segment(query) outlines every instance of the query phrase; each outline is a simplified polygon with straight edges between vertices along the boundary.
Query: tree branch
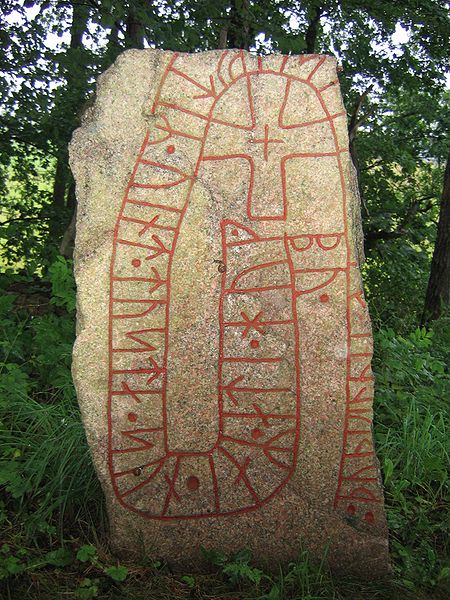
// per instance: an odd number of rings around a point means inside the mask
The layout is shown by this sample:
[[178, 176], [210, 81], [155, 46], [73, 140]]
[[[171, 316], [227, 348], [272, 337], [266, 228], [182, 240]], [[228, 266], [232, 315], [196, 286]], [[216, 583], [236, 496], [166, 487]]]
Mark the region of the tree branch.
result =
[[368, 171], [373, 168], [384, 162], [384, 159], [379, 159], [364, 167], [360, 168], [360, 172], [363, 172]]
[[[430, 201], [436, 198], [432, 195], [427, 195], [414, 200], [411, 203], [406, 212], [405, 215], [398, 225], [394, 230], [369, 230], [365, 232], [365, 249], [368, 250], [373, 248], [379, 240], [388, 240], [397, 239], [404, 236], [408, 231], [408, 227], [417, 213], [423, 214], [430, 210], [433, 206], [433, 202]], [[431, 200], [424, 206], [420, 208], [420, 203], [425, 200]]]
[[32, 221], [33, 222], [39, 221], [40, 222], [43, 220], [47, 220], [50, 218], [45, 216], [44, 216], [41, 216], [37, 217], [17, 217], [3, 221], [0, 222], [0, 227], [7, 225], [14, 222]]
[[355, 138], [358, 128], [363, 124], [367, 117], [367, 114], [365, 117], [358, 119], [361, 110], [364, 103], [373, 87], [373, 85], [371, 85], [359, 96], [354, 108], [350, 121], [348, 129], [350, 145]]

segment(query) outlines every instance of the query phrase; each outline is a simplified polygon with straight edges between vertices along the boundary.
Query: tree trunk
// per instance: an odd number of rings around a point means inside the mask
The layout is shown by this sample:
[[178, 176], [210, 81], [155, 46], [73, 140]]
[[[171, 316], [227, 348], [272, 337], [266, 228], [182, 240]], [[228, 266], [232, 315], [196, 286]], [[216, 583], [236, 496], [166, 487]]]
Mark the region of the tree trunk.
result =
[[106, 70], [110, 66], [111, 66], [117, 57], [123, 49], [120, 44], [119, 39], [120, 22], [115, 21], [111, 29], [108, 39], [107, 47], [102, 65], [102, 70]]
[[[53, 205], [58, 208], [65, 206], [67, 187], [68, 161], [65, 135], [62, 136], [62, 145], [57, 154], [57, 160], [54, 178], [53, 191]], [[73, 10], [72, 22], [70, 30], [71, 36], [67, 55], [78, 51], [82, 44], [82, 38], [87, 25], [88, 16], [88, 12], [85, 6], [74, 2], [72, 6]], [[79, 107], [79, 97], [84, 94], [78, 91], [80, 87], [80, 69], [84, 69], [78, 61], [74, 60], [72, 68], [66, 68], [66, 90], [64, 96], [69, 99], [68, 106], [68, 110], [76, 111]]]
[[450, 301], [450, 151], [449, 151], [446, 165], [438, 226], [429, 279], [421, 323], [424, 325], [440, 317], [448, 306]]
[[349, 140], [349, 150], [352, 161], [355, 168], [359, 194], [361, 199], [362, 205], [368, 213], [364, 200], [360, 183], [360, 167], [356, 145], [356, 138], [357, 132], [360, 126], [364, 121], [364, 118], [360, 118], [361, 109], [368, 95], [372, 88], [372, 85], [359, 96], [353, 111], [348, 128]]
[[320, 18], [323, 10], [321, 6], [316, 6], [312, 11], [312, 16], [309, 21], [305, 36], [306, 46], [306, 54], [314, 54], [316, 50], [316, 45], [318, 34], [320, 22]]
[[77, 211], [75, 207], [72, 217], [71, 221], [69, 225], [65, 231], [59, 248], [59, 253], [63, 256], [70, 259], [73, 257], [74, 244], [76, 231], [76, 215]]
[[51, 241], [57, 241], [65, 236], [64, 229], [64, 223], [67, 215], [58, 211], [66, 206], [73, 209], [68, 198], [69, 179], [70, 171], [68, 164], [68, 158], [67, 145], [73, 130], [79, 124], [79, 111], [85, 100], [87, 75], [85, 62], [80, 54], [83, 43], [83, 36], [86, 30], [89, 17], [89, 9], [87, 4], [73, 0], [72, 5], [72, 21], [70, 29], [70, 41], [66, 57], [65, 74], [66, 85], [60, 101], [65, 105], [64, 111], [70, 125], [62, 131], [57, 142], [60, 146], [57, 153], [57, 163], [55, 173], [53, 192], [53, 205], [57, 210], [49, 225], [49, 235]]
[[249, 19], [249, 0], [234, 0], [231, 6], [230, 21], [229, 26], [226, 33], [227, 37], [227, 44], [229, 48], [237, 48], [249, 50], [253, 39]]
[[227, 47], [228, 31], [228, 27], [222, 27], [219, 34], [218, 46], [216, 47], [219, 49], [226, 49]]
[[69, 176], [69, 180], [67, 196], [67, 206], [70, 210], [74, 211], [76, 208], [76, 203], [75, 182], [72, 173], [70, 173]]
[[57, 159], [54, 177], [52, 201], [54, 206], [59, 208], [64, 207], [65, 203], [66, 191], [66, 165], [63, 157], [60, 153], [57, 158]]
[[125, 27], [125, 48], [129, 49], [134, 48], [142, 49], [144, 46], [144, 29], [137, 16], [135, 7], [133, 6], [133, 2], [130, 2], [126, 18]]

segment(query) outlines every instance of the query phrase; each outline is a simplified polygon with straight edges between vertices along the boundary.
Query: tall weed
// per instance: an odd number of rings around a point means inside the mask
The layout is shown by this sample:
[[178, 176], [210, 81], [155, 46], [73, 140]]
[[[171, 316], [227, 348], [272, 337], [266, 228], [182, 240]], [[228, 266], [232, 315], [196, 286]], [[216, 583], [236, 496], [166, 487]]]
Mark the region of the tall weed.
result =
[[376, 337], [377, 352], [375, 362], [377, 389], [375, 411], [375, 435], [383, 470], [388, 519], [391, 536], [391, 549], [397, 574], [407, 586], [412, 587], [419, 584], [431, 588], [443, 585], [450, 572], [446, 564], [448, 548], [449, 486], [448, 470], [449, 458], [449, 434], [448, 401], [450, 397], [450, 383], [449, 366], [446, 358], [449, 348], [443, 322], [435, 324], [435, 330], [418, 329], [407, 336], [400, 336], [390, 329], [380, 331]]
[[42, 303], [46, 308], [35, 313], [24, 307], [18, 294], [5, 292], [0, 299], [0, 400], [0, 482], [5, 492], [0, 514], [4, 524], [17, 528], [19, 522], [24, 533], [31, 537], [44, 532], [51, 538], [57, 533], [62, 537], [78, 520], [98, 520], [102, 505], [99, 485], [91, 463], [70, 373], [72, 347], [74, 336], [74, 286], [70, 263], [60, 258], [50, 267], [48, 277], [39, 288], [39, 297], [44, 298], [47, 292], [48, 302]]

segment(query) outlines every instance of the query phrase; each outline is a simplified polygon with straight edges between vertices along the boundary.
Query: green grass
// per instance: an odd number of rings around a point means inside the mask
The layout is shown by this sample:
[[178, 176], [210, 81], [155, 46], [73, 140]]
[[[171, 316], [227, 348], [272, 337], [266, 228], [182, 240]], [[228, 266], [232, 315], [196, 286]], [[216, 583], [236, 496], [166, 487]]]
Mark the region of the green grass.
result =
[[450, 345], [448, 322], [443, 320], [434, 327], [440, 330], [440, 340], [433, 331], [417, 330], [407, 337], [397, 336], [392, 330], [382, 331], [377, 335], [378, 349], [375, 364], [377, 379], [375, 430], [378, 452], [383, 468], [388, 520], [391, 536], [391, 551], [397, 576], [412, 589], [418, 584], [431, 590], [442, 588], [450, 573], [446, 557], [448, 553], [449, 513], [449, 482], [448, 473], [450, 442], [448, 403], [450, 396], [450, 379], [448, 370]]
[[14, 518], [19, 519], [31, 536], [40, 531], [56, 532], [61, 540], [67, 533], [68, 524], [75, 523], [80, 519], [90, 522], [98, 522], [103, 508], [99, 483], [94, 473], [79, 412], [73, 400], [61, 394], [56, 394], [43, 403], [39, 402], [39, 396], [19, 398], [8, 404], [11, 412], [9, 427], [5, 430], [0, 443], [0, 455], [6, 457], [10, 475], [5, 486], [14, 501]]
[[448, 319], [437, 323], [432, 331], [417, 330], [403, 337], [389, 329], [377, 332], [375, 366], [377, 388], [375, 408], [375, 438], [384, 476], [386, 501], [394, 575], [389, 580], [367, 583], [333, 577], [323, 560], [319, 565], [299, 548], [299, 559], [275, 575], [255, 567], [249, 554], [241, 549], [229, 557], [217, 552], [208, 554], [212, 572], [201, 575], [190, 573], [172, 574], [165, 565], [148, 557], [137, 564], [118, 565], [109, 547], [103, 497], [93, 469], [70, 376], [71, 345], [73, 340], [73, 300], [68, 265], [61, 261], [52, 269], [47, 288], [54, 291], [47, 311], [37, 314], [17, 307], [17, 298], [6, 295], [0, 300], [0, 482], [3, 491], [0, 497], [0, 597], [8, 599], [87, 598], [145, 600], [183, 599], [336, 600], [359, 599], [446, 600], [450, 595], [448, 584], [448, 484], [449, 432], [448, 399], [450, 395], [449, 357], [450, 331]]

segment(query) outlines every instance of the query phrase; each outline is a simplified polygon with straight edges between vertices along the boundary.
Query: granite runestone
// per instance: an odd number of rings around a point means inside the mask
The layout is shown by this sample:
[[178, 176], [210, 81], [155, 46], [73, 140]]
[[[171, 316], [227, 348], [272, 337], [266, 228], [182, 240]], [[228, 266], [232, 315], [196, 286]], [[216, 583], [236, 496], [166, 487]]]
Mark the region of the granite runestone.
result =
[[381, 479], [372, 437], [372, 333], [359, 270], [363, 258], [359, 196], [349, 152], [346, 119], [334, 57], [315, 55], [258, 57], [239, 50], [181, 54], [157, 50], [129, 50], [99, 78], [96, 98], [73, 137], [70, 152], [78, 199], [75, 265], [77, 288], [77, 337], [74, 349], [73, 374], [93, 460], [105, 494], [111, 526], [111, 542], [119, 556], [130, 558], [144, 554], [164, 559], [176, 569], [202, 569], [201, 547], [229, 552], [250, 548], [256, 563], [267, 566], [292, 561], [305, 549], [319, 559], [325, 554], [334, 571], [371, 579], [389, 572], [388, 543]]

